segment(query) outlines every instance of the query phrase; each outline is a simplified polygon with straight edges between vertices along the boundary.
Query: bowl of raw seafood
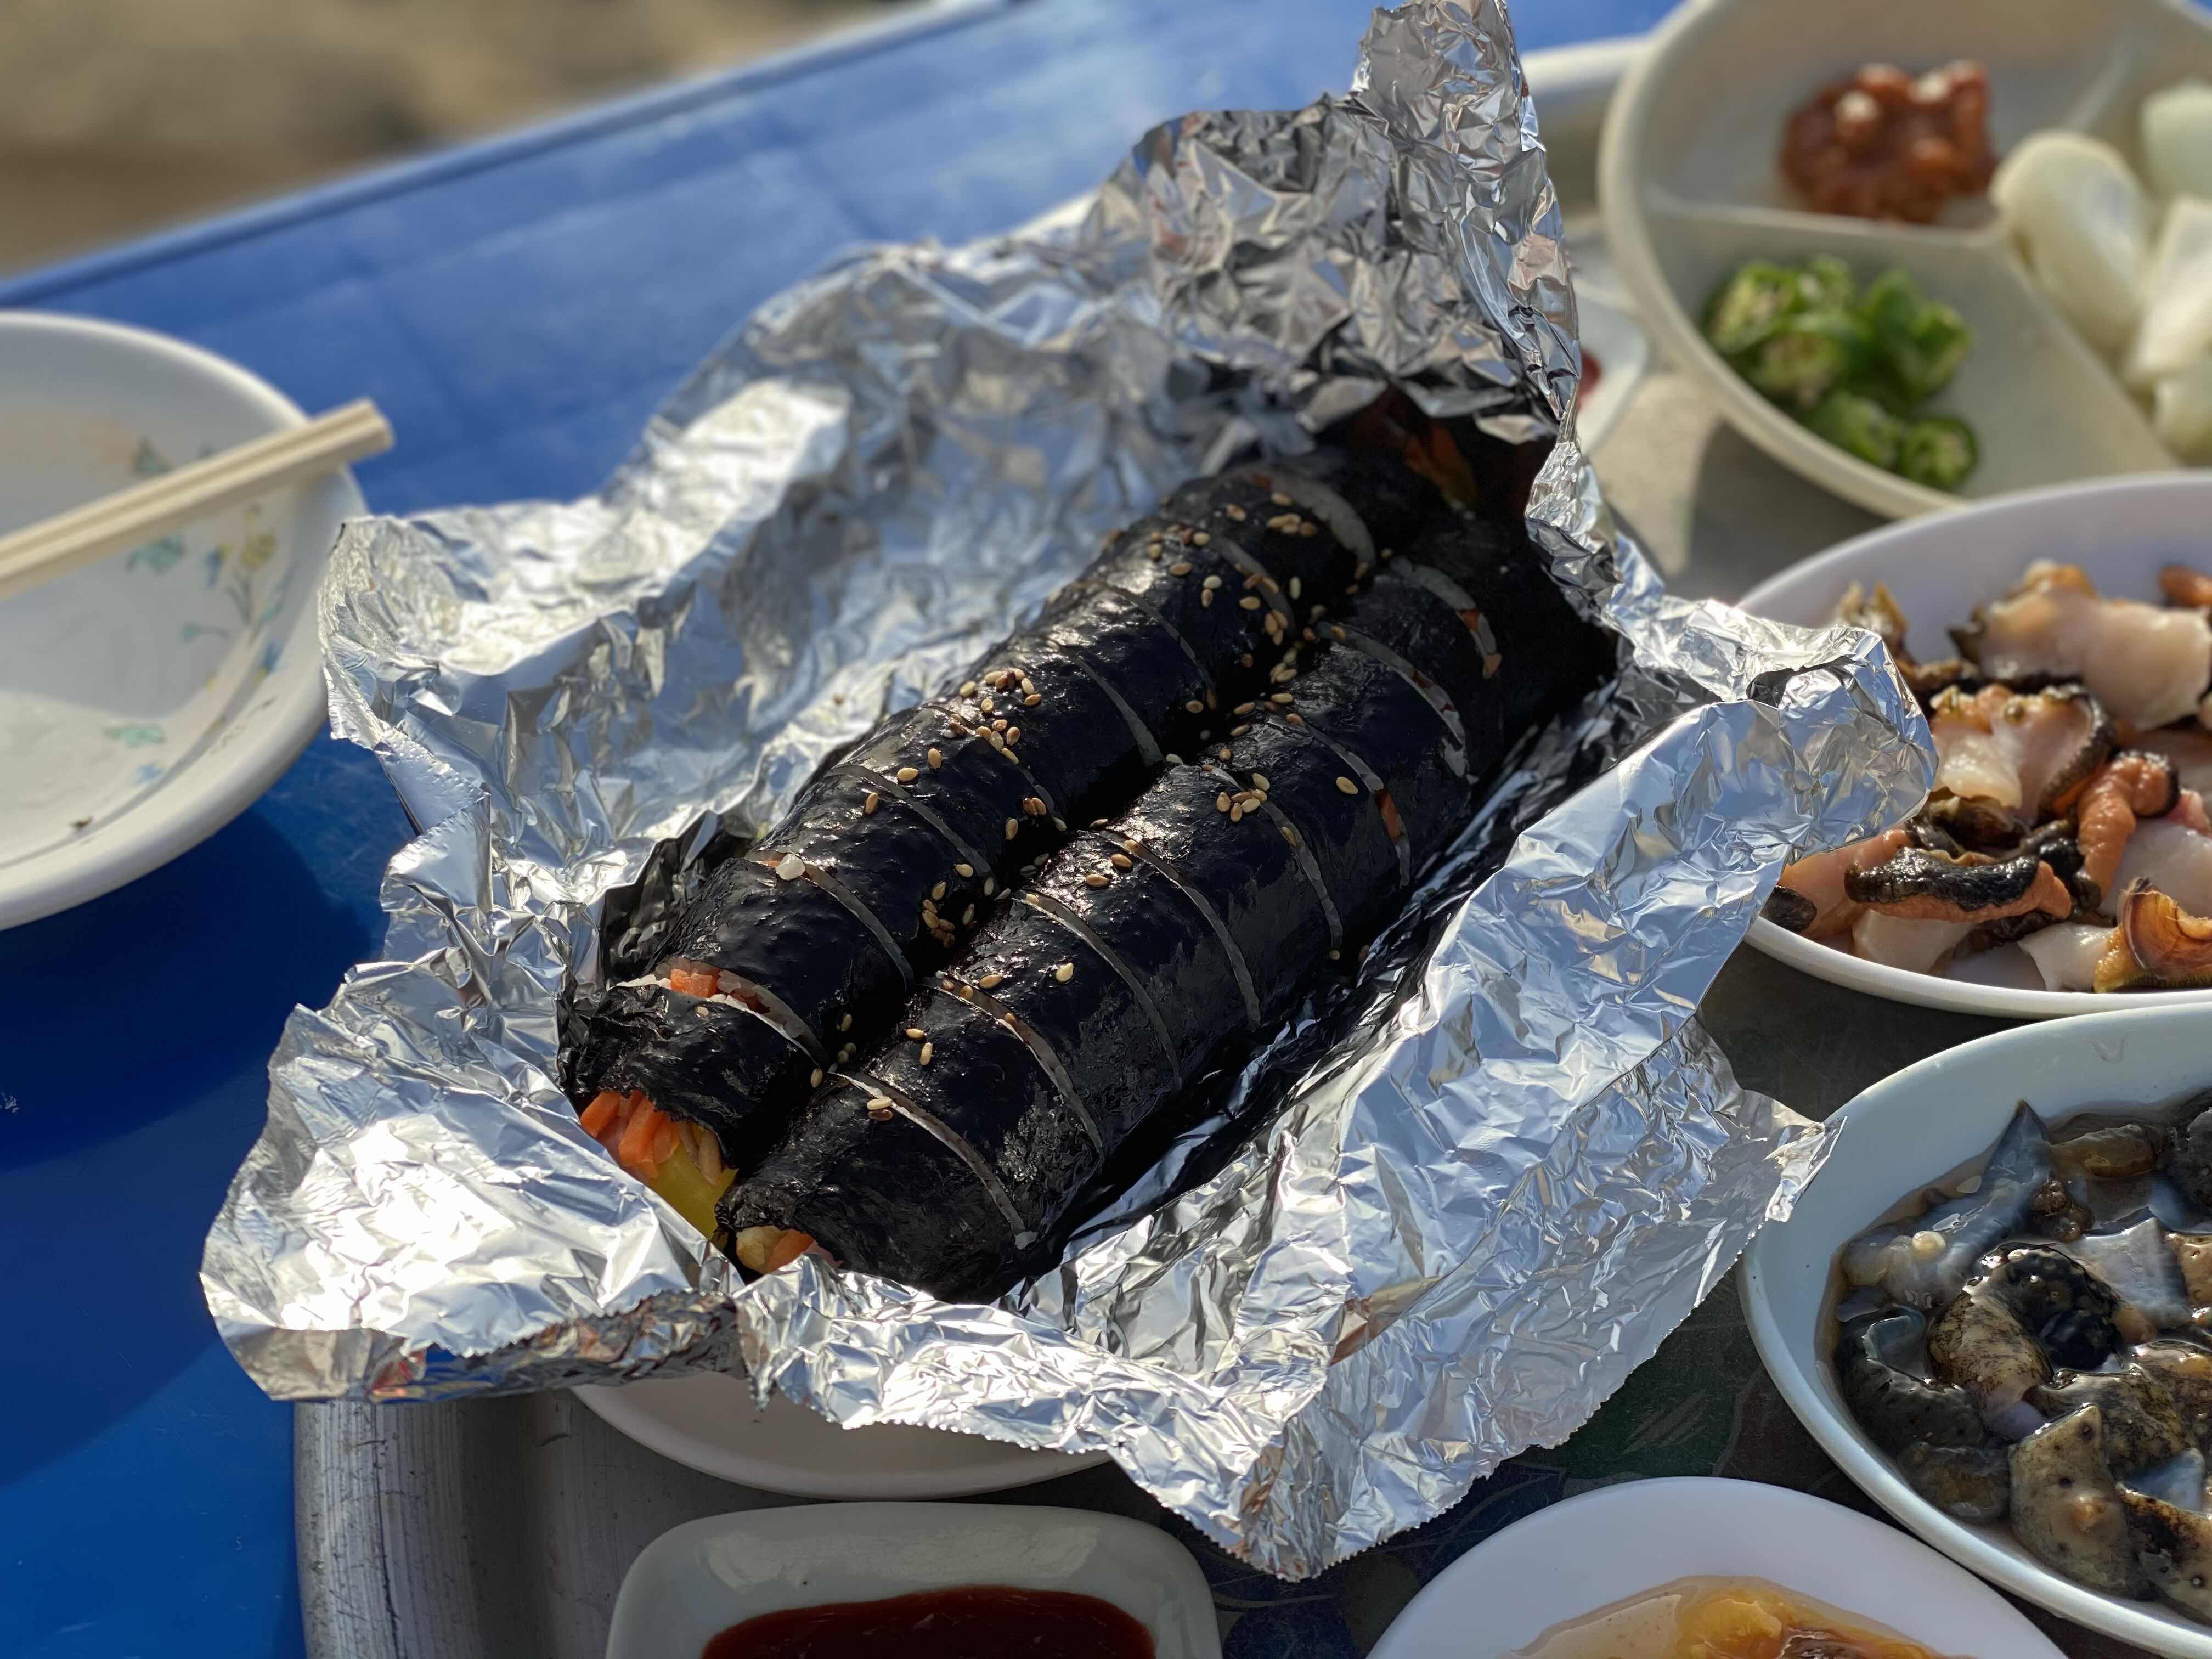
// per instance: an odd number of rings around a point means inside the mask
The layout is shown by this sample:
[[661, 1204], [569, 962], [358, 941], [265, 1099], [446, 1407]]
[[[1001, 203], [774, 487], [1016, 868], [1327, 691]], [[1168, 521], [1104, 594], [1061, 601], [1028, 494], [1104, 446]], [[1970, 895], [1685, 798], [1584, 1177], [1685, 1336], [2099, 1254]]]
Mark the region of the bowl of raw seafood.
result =
[[1600, 184], [1610, 248], [1657, 345], [1705, 382], [1730, 425], [1781, 463], [1869, 510], [1899, 518], [2053, 482], [2212, 464], [2212, 15], [2181, 0], [1960, 0], [1938, 7], [1884, 0], [1849, 7], [1779, 7], [1748, 0], [1697, 0], [1674, 13], [1614, 100], [1604, 138]]
[[1817, 976], [1891, 999], [1987, 1015], [2034, 1018], [2097, 1011], [2139, 994], [2212, 1003], [2212, 474], [2184, 473], [2063, 487], [1885, 528], [1790, 568], [1741, 601], [1753, 613], [1810, 627], [1841, 620], [1881, 633], [1927, 715], [1938, 763], [1933, 793], [1907, 822], [1849, 848], [1812, 851], [1788, 867], [1749, 937], [1759, 949]]
[[2203, 1459], [2212, 1443], [2212, 1055], [2201, 1010], [2160, 1002], [2007, 1031], [1931, 1057], [1869, 1089], [1831, 1121], [1836, 1144], [1788, 1220], [1765, 1228], [1747, 1255], [1743, 1297], [1762, 1359], [1795, 1412], [1850, 1477], [1903, 1523], [1974, 1571], [2069, 1618], [2161, 1653], [2212, 1658], [2212, 1513]]

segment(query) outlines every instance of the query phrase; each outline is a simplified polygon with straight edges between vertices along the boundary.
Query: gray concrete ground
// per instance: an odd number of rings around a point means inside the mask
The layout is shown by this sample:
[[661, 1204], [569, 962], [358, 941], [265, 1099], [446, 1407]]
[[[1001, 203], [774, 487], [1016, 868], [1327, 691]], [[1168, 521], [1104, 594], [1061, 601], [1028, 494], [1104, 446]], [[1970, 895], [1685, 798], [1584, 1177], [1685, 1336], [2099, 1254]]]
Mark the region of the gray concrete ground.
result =
[[887, 12], [892, 0], [0, 0], [0, 269], [23, 266], [410, 150], [525, 121], [640, 85], [771, 52]]

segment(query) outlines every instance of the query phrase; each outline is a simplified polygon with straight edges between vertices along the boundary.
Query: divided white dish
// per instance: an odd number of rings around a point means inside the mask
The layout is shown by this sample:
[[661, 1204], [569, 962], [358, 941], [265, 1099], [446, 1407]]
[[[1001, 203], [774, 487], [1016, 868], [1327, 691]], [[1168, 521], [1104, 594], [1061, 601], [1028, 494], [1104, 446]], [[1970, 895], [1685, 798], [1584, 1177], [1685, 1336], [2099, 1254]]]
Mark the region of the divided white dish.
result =
[[2002, 1528], [1955, 1522], [1914, 1494], [1890, 1460], [1863, 1437], [1841, 1397], [1820, 1323], [1835, 1252], [1910, 1193], [1990, 1149], [2022, 1098], [2051, 1124], [2085, 1110], [2105, 1115], [2134, 1115], [2212, 1084], [2212, 1054], [2203, 1009], [2161, 1001], [2137, 1004], [2091, 1018], [2014, 1029], [1954, 1048], [1900, 1072], [1861, 1095], [1830, 1120], [1836, 1145], [1788, 1220], [1763, 1228], [1746, 1257], [1741, 1295], [1760, 1358], [1795, 1413], [1854, 1481], [1904, 1524], [1954, 1559], [2013, 1592], [2084, 1625], [2165, 1655], [2212, 1659], [2212, 1628], [2159, 1605], [2101, 1595], [2050, 1571]]
[[[1911, 624], [1911, 647], [1927, 659], [1948, 654], [1948, 627], [1965, 623], [1976, 605], [2003, 596], [2033, 561], [2046, 558], [2081, 565], [2102, 591], [2116, 597], [2156, 599], [2158, 567], [2179, 560], [2212, 568], [2212, 470], [2075, 485], [2024, 494], [1954, 514], [1888, 526], [1788, 568], [1743, 597], [1739, 605], [1753, 614], [1807, 626], [1826, 625], [1849, 586], [1886, 583]], [[1759, 950], [1819, 978], [1893, 1000], [1971, 1013], [2029, 1019], [2106, 1011], [2117, 1006], [2112, 995], [2045, 990], [2023, 953], [2014, 946], [1961, 959], [1952, 977], [1912, 972], [1867, 961], [1758, 919], [1748, 939]], [[2212, 989], [2144, 993], [2159, 1004], [2212, 1005]]]
[[1989, 1588], [1899, 1531], [1859, 1513], [1790, 1489], [1750, 1481], [1686, 1477], [1637, 1480], [1600, 1488], [1544, 1509], [1490, 1537], [1443, 1571], [1415, 1598], [1373, 1650], [1371, 1659], [1504, 1659], [1556, 1626], [1686, 1577], [1761, 1578], [1894, 1630], [1940, 1652], [2019, 1659], [2060, 1659], [2059, 1651]]
[[1990, 142], [2001, 155], [2033, 131], [2055, 127], [2094, 132], [2133, 156], [2137, 110], [2144, 94], [2190, 77], [2212, 80], [2212, 15], [2180, 0], [1960, 0], [1933, 7], [1910, 0], [1875, 0], [1849, 7], [1778, 6], [1758, 0], [1693, 0], [1674, 13], [1624, 83], [1610, 113], [1601, 154], [1600, 190], [1613, 256], [1659, 348], [1708, 384], [1729, 422], [1775, 459], [1867, 509], [1896, 518], [1958, 507], [1961, 499], [1887, 472], [1819, 439], [1751, 388], [1702, 337], [1698, 319], [1711, 289], [1746, 259], [1840, 256], [1863, 281], [1893, 265], [1909, 271], [1930, 297], [1954, 304], [1978, 333], [1977, 349], [1934, 409], [1966, 417], [1981, 437], [1982, 462], [1962, 491], [1978, 498], [2063, 480], [2173, 469], [2179, 465], [2112, 371], [2043, 295], [1985, 203], [1938, 227], [1896, 225], [1811, 212], [1796, 204], [1776, 164], [1788, 114], [1819, 88], [1875, 60], [1919, 71], [1960, 57], [1981, 59], [1990, 72]]
[[978, 1584], [1063, 1591], [1097, 1596], [1123, 1609], [1147, 1626], [1158, 1659], [1219, 1659], [1219, 1638], [1210, 1590], [1190, 1552], [1162, 1529], [1127, 1517], [1061, 1509], [951, 1504], [876, 1504], [758, 1510], [703, 1519], [673, 1528], [651, 1542], [632, 1565], [617, 1596], [606, 1659], [688, 1659], [730, 1625], [770, 1612]]
[[[316, 635], [315, 589], [341, 521], [365, 510], [350, 474], [340, 471], [0, 601], [0, 929], [64, 909], [143, 875], [219, 829], [257, 798], [299, 754], [325, 718], [325, 697]], [[291, 401], [243, 369], [174, 339], [90, 319], [32, 313], [0, 313], [0, 530], [15, 529], [176, 465], [305, 420]]]

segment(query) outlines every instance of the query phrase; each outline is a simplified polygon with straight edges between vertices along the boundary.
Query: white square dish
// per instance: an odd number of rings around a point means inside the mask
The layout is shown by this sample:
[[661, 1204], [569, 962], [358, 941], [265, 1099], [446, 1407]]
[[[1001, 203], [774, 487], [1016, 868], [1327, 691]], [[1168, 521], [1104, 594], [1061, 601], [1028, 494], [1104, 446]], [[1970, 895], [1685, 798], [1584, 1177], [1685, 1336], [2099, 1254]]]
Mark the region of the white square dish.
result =
[[1019, 1506], [863, 1503], [760, 1510], [704, 1519], [673, 1528], [647, 1545], [627, 1573], [616, 1601], [606, 1659], [696, 1659], [712, 1636], [745, 1619], [787, 1608], [871, 1600], [975, 1583], [1066, 1591], [1104, 1599], [1137, 1618], [1152, 1634], [1158, 1659], [1219, 1659], [1219, 1639], [1210, 1591], [1190, 1552], [1161, 1529], [1127, 1517], [1062, 1509]]

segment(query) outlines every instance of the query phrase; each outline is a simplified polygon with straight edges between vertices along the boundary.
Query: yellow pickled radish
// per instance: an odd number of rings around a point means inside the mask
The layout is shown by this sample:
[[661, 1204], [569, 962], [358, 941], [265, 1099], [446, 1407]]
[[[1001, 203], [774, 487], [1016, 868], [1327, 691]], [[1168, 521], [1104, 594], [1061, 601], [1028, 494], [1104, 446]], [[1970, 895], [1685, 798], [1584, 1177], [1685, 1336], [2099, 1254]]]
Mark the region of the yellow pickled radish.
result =
[[715, 1204], [734, 1180], [734, 1171], [725, 1169], [717, 1178], [710, 1178], [702, 1170], [688, 1147], [680, 1144], [673, 1152], [660, 1162], [657, 1173], [647, 1183], [702, 1234], [712, 1237], [716, 1229]]

